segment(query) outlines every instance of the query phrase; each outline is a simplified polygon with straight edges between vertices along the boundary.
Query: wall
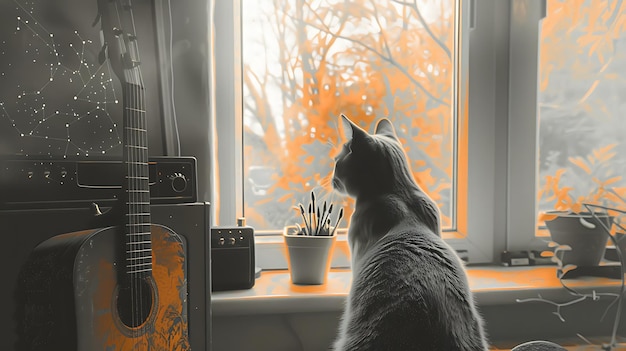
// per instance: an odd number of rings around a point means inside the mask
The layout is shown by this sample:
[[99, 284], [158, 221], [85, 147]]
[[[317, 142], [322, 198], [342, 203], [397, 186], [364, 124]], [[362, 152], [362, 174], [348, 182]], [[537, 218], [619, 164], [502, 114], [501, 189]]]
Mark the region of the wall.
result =
[[[301, 351], [326, 350], [335, 337], [341, 311], [336, 310], [305, 313], [218, 315], [213, 315], [212, 344], [212, 351]], [[592, 340], [594, 336], [610, 335], [615, 308], [601, 322], [601, 317], [609, 302], [586, 301], [563, 309], [562, 314], [567, 322], [561, 322], [553, 313], [553, 307], [545, 304], [531, 303], [480, 306], [480, 310], [486, 322], [486, 329], [492, 344], [501, 347], [511, 346], [529, 340], [541, 339], [559, 341], [561, 338], [583, 343], [575, 334], [578, 333]]]

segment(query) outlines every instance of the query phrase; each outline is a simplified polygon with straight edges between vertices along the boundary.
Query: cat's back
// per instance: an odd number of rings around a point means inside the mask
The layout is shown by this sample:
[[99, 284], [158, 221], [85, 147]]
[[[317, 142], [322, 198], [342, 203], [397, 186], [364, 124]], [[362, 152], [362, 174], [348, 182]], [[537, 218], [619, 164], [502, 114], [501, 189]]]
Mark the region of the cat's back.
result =
[[365, 330], [375, 331], [375, 334], [361, 335], [363, 339], [362, 345], [353, 349], [382, 350], [486, 350], [480, 317], [475, 309], [462, 264], [450, 247], [438, 236], [433, 234], [427, 226], [416, 224], [395, 226], [364, 256], [361, 269], [353, 284], [353, 298], [360, 303], [351, 307], [355, 317], [361, 320]]

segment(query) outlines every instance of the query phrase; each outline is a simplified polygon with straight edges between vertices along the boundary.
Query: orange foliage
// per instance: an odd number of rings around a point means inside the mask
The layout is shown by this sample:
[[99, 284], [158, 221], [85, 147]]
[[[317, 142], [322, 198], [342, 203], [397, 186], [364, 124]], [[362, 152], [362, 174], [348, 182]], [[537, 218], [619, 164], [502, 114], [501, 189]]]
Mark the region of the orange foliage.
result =
[[[616, 155], [610, 151], [615, 147], [615, 143], [600, 148], [592, 150], [586, 159], [579, 157], [568, 159], [576, 168], [569, 171], [574, 172], [581, 170], [579, 176], [592, 181], [579, 182], [577, 186], [562, 186], [561, 183], [564, 176], [569, 172], [565, 168], [558, 169], [554, 175], [547, 175], [543, 186], [538, 193], [539, 200], [554, 202], [554, 210], [576, 213], [589, 211], [584, 204], [598, 205], [615, 208], [622, 208], [626, 205], [620, 196], [626, 194], [626, 188], [612, 188], [611, 186], [623, 178], [619, 176], [614, 176], [610, 164], [611, 159]], [[540, 214], [540, 221], [546, 221], [554, 219], [555, 215], [549, 212]]]
[[[279, 228], [288, 223], [287, 210], [305, 199], [311, 191], [332, 193], [330, 181], [333, 165], [332, 160], [342, 143], [336, 119], [342, 112], [368, 131], [379, 117], [389, 117], [394, 123], [412, 164], [416, 180], [442, 208], [442, 225], [450, 227], [455, 206], [451, 190], [454, 185], [453, 165], [455, 126], [452, 114], [453, 48], [455, 19], [454, 0], [423, 0], [402, 5], [385, 1], [352, 1], [348, 7], [343, 3], [316, 3], [315, 8], [310, 0], [287, 1], [275, 0], [273, 10], [258, 14], [272, 30], [274, 37], [267, 33], [258, 40], [275, 42], [276, 58], [267, 57], [264, 67], [258, 64], [259, 54], [246, 55], [244, 38], [244, 85], [246, 92], [244, 107], [245, 124], [244, 179], [248, 180], [250, 166], [262, 166], [272, 169], [273, 175], [266, 195], [259, 195], [247, 189], [245, 211], [255, 217], [254, 225], [264, 229]], [[259, 27], [255, 26], [248, 35], [254, 36]], [[346, 208], [346, 219], [351, 215], [351, 208]], [[270, 72], [270, 66], [281, 68]]]
[[[537, 196], [542, 210], [550, 208], [557, 210], [577, 212], [586, 211], [584, 203], [624, 208], [623, 196], [626, 190], [622, 176], [624, 172], [623, 115], [624, 110], [617, 92], [623, 89], [623, 52], [619, 48], [626, 32], [626, 3], [622, 1], [598, 0], [547, 0], [547, 15], [541, 22], [539, 69], [540, 142], [541, 148], [540, 170], [542, 177]], [[541, 214], [539, 220], [548, 218], [546, 214]]]

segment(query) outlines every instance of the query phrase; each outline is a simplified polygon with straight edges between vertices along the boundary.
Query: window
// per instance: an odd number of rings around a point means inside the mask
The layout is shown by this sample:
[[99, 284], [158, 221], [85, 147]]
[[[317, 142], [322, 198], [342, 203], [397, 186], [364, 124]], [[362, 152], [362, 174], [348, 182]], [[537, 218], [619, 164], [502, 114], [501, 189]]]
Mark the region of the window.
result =
[[[479, 58], [480, 52], [472, 53], [473, 42], [482, 50], [494, 51], [491, 35], [494, 31], [495, 11], [507, 13], [508, 6], [477, 6], [478, 11], [471, 10], [469, 1], [451, 0], [423, 0], [416, 3], [377, 1], [338, 3], [330, 1], [251, 1], [215, 3], [215, 101], [214, 130], [218, 141], [214, 159], [214, 225], [233, 225], [237, 217], [244, 216], [257, 234], [257, 261], [267, 262], [282, 254], [280, 233], [283, 227], [299, 219], [293, 205], [308, 202], [311, 190], [319, 196], [334, 196], [333, 201], [344, 201], [337, 194], [331, 195], [332, 158], [341, 143], [337, 125], [339, 113], [345, 113], [371, 132], [374, 121], [383, 116], [391, 118], [413, 163], [412, 168], [420, 184], [441, 207], [446, 240], [471, 262], [491, 262], [493, 255], [494, 189], [495, 111], [491, 100], [495, 90], [493, 57]], [[486, 80], [468, 81], [468, 72], [485, 70]], [[481, 23], [481, 17], [487, 21], [470, 29], [470, 23]], [[267, 264], [280, 269], [281, 263]], [[479, 13], [475, 21], [470, 14]]]
[[[408, 155], [417, 181], [440, 207], [443, 229], [456, 230], [457, 129], [456, 100], [455, 34], [458, 25], [455, 0], [431, 0], [408, 3], [384, 1], [361, 1], [346, 3], [331, 1], [265, 1], [246, 1], [242, 7], [243, 144], [243, 196], [244, 214], [249, 224], [260, 230], [275, 231], [299, 221], [299, 213], [292, 209], [300, 203], [307, 204], [312, 190], [323, 200], [341, 201], [331, 190], [332, 160], [342, 142], [337, 127], [338, 117], [342, 112], [370, 131], [376, 119], [385, 116], [392, 120]], [[348, 218], [353, 204], [344, 200]]]
[[541, 22], [539, 65], [538, 113], [540, 122], [539, 131], [539, 176], [538, 211], [553, 210], [557, 199], [541, 190], [552, 185], [547, 181], [559, 179], [559, 186], [573, 188], [571, 194], [574, 198], [587, 196], [600, 186], [614, 187], [624, 194], [626, 179], [622, 177], [626, 172], [626, 144], [623, 140], [626, 134], [624, 93], [626, 89], [626, 5], [619, 1], [584, 0], [578, 1], [561, 1], [549, 0], [547, 4], [547, 15]]
[[[510, 35], [508, 146], [509, 159], [507, 185], [508, 198], [506, 248], [510, 250], [547, 249], [546, 231], [538, 230], [538, 213], [554, 206], [554, 200], [541, 192], [549, 176], [560, 175], [560, 185], [578, 187], [573, 192], [575, 196], [584, 195], [579, 189], [593, 186], [594, 181], [587, 172], [587, 166], [596, 163], [590, 169], [593, 176], [623, 190], [624, 182], [619, 173], [623, 173], [624, 158], [622, 137], [624, 104], [620, 102], [620, 93], [624, 88], [623, 70], [624, 60], [624, 3], [608, 1], [546, 1], [514, 0], [511, 4]], [[598, 167], [599, 159], [603, 164]]]

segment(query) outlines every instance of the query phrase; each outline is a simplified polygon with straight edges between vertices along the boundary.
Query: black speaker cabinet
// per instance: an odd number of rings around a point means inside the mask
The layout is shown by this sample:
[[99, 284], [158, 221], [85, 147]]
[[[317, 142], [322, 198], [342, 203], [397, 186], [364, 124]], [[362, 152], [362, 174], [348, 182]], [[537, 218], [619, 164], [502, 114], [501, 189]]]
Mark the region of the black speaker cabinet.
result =
[[[13, 350], [18, 340], [16, 314], [16, 306], [17, 282], [20, 270], [33, 248], [41, 242], [55, 235], [93, 228], [93, 210], [86, 208], [56, 208], [52, 209], [6, 210], [0, 211], [0, 228], [2, 228], [2, 244], [0, 244], [0, 257], [4, 283], [0, 293], [1, 308], [0, 323], [3, 328], [2, 344]], [[151, 205], [152, 223], [166, 226], [181, 236], [185, 244], [188, 300], [188, 326], [190, 346], [193, 351], [201, 351], [210, 350], [211, 337], [210, 312], [211, 279], [210, 274], [210, 212], [208, 203], [181, 203], [177, 204]]]
[[255, 282], [255, 258], [254, 231], [252, 227], [246, 226], [239, 227], [215, 227], [211, 228], [211, 265], [212, 291], [221, 291], [230, 290], [249, 289], [253, 287]]

